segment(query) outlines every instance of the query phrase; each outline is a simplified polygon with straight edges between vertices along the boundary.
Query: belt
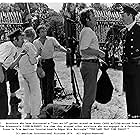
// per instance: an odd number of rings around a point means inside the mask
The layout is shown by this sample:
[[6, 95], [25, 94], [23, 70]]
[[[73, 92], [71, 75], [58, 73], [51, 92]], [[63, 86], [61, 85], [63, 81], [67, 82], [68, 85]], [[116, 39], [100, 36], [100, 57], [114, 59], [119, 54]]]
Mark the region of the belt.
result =
[[97, 63], [100, 61], [97, 59], [83, 59], [80, 61], [84, 62]]

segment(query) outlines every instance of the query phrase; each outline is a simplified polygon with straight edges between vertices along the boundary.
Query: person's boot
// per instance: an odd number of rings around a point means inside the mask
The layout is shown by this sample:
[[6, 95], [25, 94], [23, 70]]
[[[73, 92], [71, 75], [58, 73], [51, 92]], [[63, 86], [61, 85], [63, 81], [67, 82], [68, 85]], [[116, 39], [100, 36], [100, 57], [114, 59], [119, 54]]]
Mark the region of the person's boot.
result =
[[10, 98], [10, 102], [11, 110], [9, 118], [17, 119], [21, 119], [21, 114], [18, 110], [18, 105], [21, 101], [21, 99], [20, 99], [15, 96]]
[[18, 110], [18, 104], [15, 104], [11, 105], [11, 107], [10, 118], [15, 119], [21, 119], [21, 114]]

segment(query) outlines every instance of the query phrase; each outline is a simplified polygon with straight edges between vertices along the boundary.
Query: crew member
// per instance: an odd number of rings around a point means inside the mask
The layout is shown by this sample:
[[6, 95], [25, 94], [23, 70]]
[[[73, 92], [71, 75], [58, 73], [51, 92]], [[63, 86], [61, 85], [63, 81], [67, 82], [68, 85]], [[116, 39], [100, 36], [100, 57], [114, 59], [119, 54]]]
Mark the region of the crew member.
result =
[[82, 77], [84, 84], [84, 91], [83, 102], [81, 112], [81, 118], [84, 119], [90, 119], [91, 117], [91, 108], [93, 103], [94, 103], [96, 96], [97, 78], [98, 70], [99, 68], [98, 57], [103, 58], [105, 57], [105, 53], [99, 49], [99, 46], [97, 37], [94, 31], [94, 27], [96, 24], [96, 18], [93, 9], [88, 8], [90, 9], [85, 9], [81, 11], [80, 16], [80, 20], [83, 25], [83, 29], [81, 31], [79, 38], [79, 42], [80, 50], [82, 58], [81, 69], [80, 69]]

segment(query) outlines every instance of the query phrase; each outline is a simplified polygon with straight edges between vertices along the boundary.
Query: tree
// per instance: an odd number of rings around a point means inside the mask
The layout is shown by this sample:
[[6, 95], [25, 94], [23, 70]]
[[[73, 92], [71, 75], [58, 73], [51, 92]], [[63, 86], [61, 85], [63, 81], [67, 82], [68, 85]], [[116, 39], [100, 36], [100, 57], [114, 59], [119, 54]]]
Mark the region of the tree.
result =
[[91, 2], [90, 7], [95, 9], [96, 10], [108, 10], [109, 8], [106, 4], [102, 3], [92, 3]]

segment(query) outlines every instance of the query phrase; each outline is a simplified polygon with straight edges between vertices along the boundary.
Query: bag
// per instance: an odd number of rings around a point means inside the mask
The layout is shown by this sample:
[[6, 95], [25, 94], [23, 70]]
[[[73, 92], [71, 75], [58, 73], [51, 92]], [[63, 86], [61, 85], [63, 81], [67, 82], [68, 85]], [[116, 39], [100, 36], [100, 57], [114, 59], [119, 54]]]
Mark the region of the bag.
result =
[[44, 78], [45, 77], [45, 73], [41, 66], [37, 67], [37, 70], [36, 71], [39, 78]]
[[53, 104], [49, 104], [41, 109], [39, 116], [40, 119], [79, 119], [80, 117], [81, 108], [78, 104], [74, 103], [70, 104], [72, 105], [67, 105]]
[[104, 70], [103, 70], [101, 75], [97, 83], [96, 99], [96, 101], [102, 104], [106, 104], [107, 103], [111, 100], [113, 91], [113, 86], [109, 77], [106, 71]]

